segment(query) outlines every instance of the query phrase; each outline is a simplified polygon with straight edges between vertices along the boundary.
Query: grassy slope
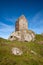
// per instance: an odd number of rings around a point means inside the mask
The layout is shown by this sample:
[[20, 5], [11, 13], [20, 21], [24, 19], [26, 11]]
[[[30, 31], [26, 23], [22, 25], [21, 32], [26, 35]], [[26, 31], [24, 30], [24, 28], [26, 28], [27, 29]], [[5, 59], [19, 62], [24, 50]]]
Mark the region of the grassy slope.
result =
[[[38, 42], [43, 41], [43, 37], [40, 35], [36, 35], [36, 38], [34, 42], [30, 41], [32, 42], [25, 42], [13, 41], [13, 42], [0, 38], [0, 65], [43, 65], [43, 44], [38, 44]], [[19, 56], [16, 56], [11, 53], [11, 49], [14, 47], [17, 47], [21, 49], [23, 51], [23, 55]], [[38, 54], [36, 55], [31, 53], [31, 49], [32, 50]]]

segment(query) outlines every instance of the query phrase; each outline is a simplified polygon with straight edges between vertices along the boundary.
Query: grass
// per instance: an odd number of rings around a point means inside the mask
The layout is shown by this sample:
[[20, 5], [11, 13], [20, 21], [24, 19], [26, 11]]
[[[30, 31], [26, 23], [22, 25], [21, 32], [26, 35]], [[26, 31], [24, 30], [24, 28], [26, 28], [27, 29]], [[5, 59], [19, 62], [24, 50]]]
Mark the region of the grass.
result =
[[[38, 42], [43, 41], [43, 36], [39, 35], [36, 35], [35, 41], [34, 42], [30, 41], [32, 42], [24, 42], [16, 41], [12, 41], [6, 40], [2, 38], [0, 38], [0, 65], [43, 65], [43, 44], [39, 44]], [[21, 49], [23, 51], [23, 55], [19, 56], [16, 56], [12, 54], [11, 50], [13, 47], [17, 47]], [[31, 49], [32, 50], [37, 53], [36, 55], [33, 53], [31, 53]]]

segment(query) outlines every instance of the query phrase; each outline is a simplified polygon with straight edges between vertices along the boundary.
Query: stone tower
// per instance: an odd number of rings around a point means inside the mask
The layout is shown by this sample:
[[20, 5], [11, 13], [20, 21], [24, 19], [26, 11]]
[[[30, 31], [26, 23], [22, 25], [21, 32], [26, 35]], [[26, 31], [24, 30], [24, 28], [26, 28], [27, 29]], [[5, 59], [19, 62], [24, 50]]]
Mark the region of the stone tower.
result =
[[28, 30], [28, 24], [26, 19], [24, 15], [21, 16], [21, 18], [20, 16], [16, 22], [15, 31], [17, 31]]
[[28, 23], [24, 15], [23, 15], [19, 17], [16, 22], [15, 28], [15, 32], [11, 33], [11, 34], [8, 39], [12, 41], [14, 40], [23, 41], [29, 41], [27, 42], [34, 40], [35, 36], [35, 34], [32, 30], [28, 30]]

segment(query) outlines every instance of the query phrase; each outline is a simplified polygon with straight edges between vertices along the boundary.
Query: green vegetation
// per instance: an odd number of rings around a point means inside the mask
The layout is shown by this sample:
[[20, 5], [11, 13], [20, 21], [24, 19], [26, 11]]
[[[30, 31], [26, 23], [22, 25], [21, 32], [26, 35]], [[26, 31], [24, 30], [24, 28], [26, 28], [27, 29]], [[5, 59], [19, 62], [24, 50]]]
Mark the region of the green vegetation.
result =
[[[41, 44], [41, 41], [43, 41], [43, 36], [39, 35], [36, 35], [36, 38], [34, 42], [30, 41], [32, 42], [25, 42], [15, 41], [11, 41], [0, 38], [0, 65], [43, 65], [43, 44]], [[21, 49], [23, 51], [23, 55], [19, 56], [16, 56], [12, 54], [11, 50], [13, 47], [17, 47]], [[35, 52], [37, 54], [32, 53], [31, 54], [31, 50]]]

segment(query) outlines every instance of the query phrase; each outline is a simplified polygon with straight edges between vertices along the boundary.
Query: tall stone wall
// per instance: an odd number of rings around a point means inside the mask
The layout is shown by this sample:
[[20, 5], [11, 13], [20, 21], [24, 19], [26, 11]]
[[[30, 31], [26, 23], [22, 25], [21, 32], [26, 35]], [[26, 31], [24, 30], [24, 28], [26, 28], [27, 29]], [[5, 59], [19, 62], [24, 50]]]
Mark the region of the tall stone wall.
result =
[[18, 20], [16, 22], [16, 31], [19, 31], [28, 29], [28, 24], [26, 19], [25, 16], [22, 15], [19, 19], [18, 17]]
[[15, 27], [15, 31], [19, 31], [19, 21], [16, 21]]

